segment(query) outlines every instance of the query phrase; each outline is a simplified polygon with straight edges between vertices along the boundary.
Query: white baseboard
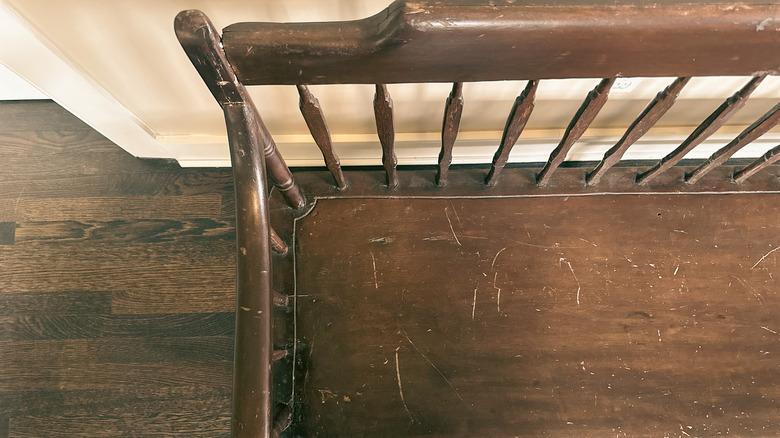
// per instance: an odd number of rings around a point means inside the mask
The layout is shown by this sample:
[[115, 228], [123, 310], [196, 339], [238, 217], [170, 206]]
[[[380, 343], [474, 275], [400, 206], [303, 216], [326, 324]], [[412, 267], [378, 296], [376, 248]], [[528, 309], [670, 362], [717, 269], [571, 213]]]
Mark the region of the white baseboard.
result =
[[[222, 167], [231, 166], [226, 146], [222, 143], [200, 144], [173, 143], [165, 142], [168, 149], [175, 154], [181, 167]], [[409, 139], [410, 135], [401, 140], [396, 140], [395, 149], [399, 165], [436, 165], [441, 144], [439, 140], [423, 134], [418, 140]], [[335, 138], [334, 148], [343, 166], [381, 165], [381, 149], [378, 141], [361, 140], [345, 141]], [[500, 140], [500, 133], [491, 138], [458, 139], [453, 150], [453, 164], [475, 164], [490, 163]], [[660, 159], [678, 146], [686, 137], [682, 135], [657, 135], [645, 137], [631, 146], [622, 159], [629, 160], [651, 160]], [[290, 167], [324, 166], [322, 157], [314, 142], [290, 141], [282, 136], [276, 144]], [[518, 140], [510, 156], [510, 162], [545, 162], [558, 143], [558, 139], [554, 137], [549, 139], [534, 138]], [[591, 136], [580, 139], [567, 156], [567, 160], [578, 161], [597, 161], [602, 159], [605, 152], [618, 140], [620, 136]], [[696, 147], [686, 158], [704, 159], [733, 139], [734, 134], [717, 134]], [[734, 157], [758, 157], [780, 142], [780, 134], [769, 134], [740, 150]]]

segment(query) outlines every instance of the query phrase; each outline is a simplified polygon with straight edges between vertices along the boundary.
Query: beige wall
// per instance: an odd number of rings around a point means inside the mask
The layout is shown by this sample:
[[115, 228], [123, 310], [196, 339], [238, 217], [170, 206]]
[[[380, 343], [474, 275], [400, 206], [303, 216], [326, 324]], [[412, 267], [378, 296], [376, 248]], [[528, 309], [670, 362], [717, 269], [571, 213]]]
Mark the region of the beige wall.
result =
[[[219, 29], [236, 21], [320, 21], [361, 18], [381, 10], [389, 1], [277, 0], [247, 1], [67, 0], [3, 0], [7, 12], [11, 10], [31, 34], [45, 43], [59, 60], [96, 91], [140, 132], [150, 137], [149, 145], [108, 132], [108, 137], [137, 155], [173, 157], [190, 164], [227, 163], [223, 120], [219, 109], [178, 45], [172, 30], [173, 17], [182, 9], [196, 8], [205, 11]], [[379, 148], [375, 137], [371, 103], [373, 90], [371, 86], [317, 86], [312, 88], [324, 107], [343, 164], [372, 164], [378, 162]], [[443, 108], [450, 84], [390, 85], [395, 105], [400, 162], [434, 162]], [[515, 95], [523, 88], [523, 82], [471, 83], [464, 87], [465, 103], [461, 134], [456, 145], [455, 162], [483, 162], [490, 158]], [[745, 78], [695, 78], [683, 92], [677, 104], [626, 158], [658, 156], [673, 147], [717, 106], [745, 82]], [[589, 90], [599, 81], [594, 79], [543, 81], [538, 92], [538, 103], [519, 146], [513, 155], [514, 160], [543, 160]], [[321, 162], [297, 108], [297, 94], [294, 87], [253, 87], [251, 91], [268, 126], [292, 164], [309, 165]], [[650, 99], [670, 82], [671, 78], [643, 79], [631, 94], [614, 93], [591, 129], [573, 151], [569, 159], [595, 159], [611, 145]], [[780, 92], [780, 79], [770, 78], [762, 84], [744, 110], [710, 142], [692, 156], [706, 156], [777, 102]], [[51, 92], [83, 119], [100, 130], [106, 109], [97, 115], [90, 114], [88, 105], [66, 102], [78, 96], [64, 97]], [[0, 51], [0, 60], [25, 77], [25, 62], [35, 65], [37, 59], [8, 61]], [[741, 155], [757, 155], [766, 149], [763, 144], [743, 151]], [[36, 84], [45, 90], [63, 85]]]

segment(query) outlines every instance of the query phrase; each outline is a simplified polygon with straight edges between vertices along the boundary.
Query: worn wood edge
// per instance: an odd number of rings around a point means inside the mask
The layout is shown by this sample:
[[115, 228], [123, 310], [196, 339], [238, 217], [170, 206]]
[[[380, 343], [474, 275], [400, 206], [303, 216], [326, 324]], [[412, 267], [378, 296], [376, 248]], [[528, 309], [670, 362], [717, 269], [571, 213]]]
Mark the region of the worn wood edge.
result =
[[[648, 76], [686, 76], [744, 74], [778, 71], [773, 57], [758, 57], [745, 40], [768, 26], [757, 29], [756, 24], [774, 15], [774, 6], [753, 4], [749, 7], [724, 9], [720, 4], [691, 5], [662, 3], [651, 8], [608, 2], [600, 2], [563, 8], [556, 4], [513, 5], [509, 2], [475, 1], [460, 5], [398, 0], [374, 16], [352, 21], [321, 23], [236, 23], [224, 29], [224, 43], [227, 53], [243, 82], [249, 85], [310, 83], [385, 83], [479, 81], [539, 78], [554, 79], [571, 77]], [[530, 62], [521, 56], [514, 60], [503, 56], [514, 48], [513, 42], [527, 38], [557, 37], [551, 29], [564, 33], [567, 27], [560, 24], [572, 12], [592, 16], [586, 29], [602, 37], [566, 71], [553, 67], [544, 75], [539, 75], [543, 62]], [[454, 59], [447, 53], [435, 53], [426, 41], [411, 37], [418, 32], [429, 32], [436, 40], [467, 21], [477, 31], [498, 24], [500, 32], [485, 38], [502, 49], [490, 58], [475, 50], [481, 68], [467, 68], [474, 57]], [[645, 56], [649, 64], [622, 61], [621, 53], [631, 53], [628, 44], [608, 45], [614, 33], [629, 33], [632, 28], [650, 29], [649, 33], [664, 34], [670, 22], [685, 16], [689, 26], [676, 26], [680, 31], [679, 56], [669, 57], [659, 41]], [[700, 34], [718, 25], [726, 42], [719, 49], [701, 53], [701, 48], [695, 44]], [[559, 53], [564, 51], [567, 34], [548, 49], [551, 63]], [[582, 60], [608, 56], [614, 52], [618, 53], [612, 63], [602, 67]], [[772, 27], [759, 34], [759, 43], [771, 47], [775, 25], [770, 21]], [[391, 60], [384, 70], [372, 70], [372, 61], [380, 58]], [[418, 56], [410, 63], [404, 52], [421, 53], [433, 52], [428, 56]], [[502, 7], [504, 12], [491, 20], [479, 20]], [[473, 47], [461, 41], [463, 52]], [[695, 64], [687, 60], [699, 53]], [[435, 24], [445, 21], [451, 24], [442, 27]], [[629, 35], [641, 44], [641, 36]], [[440, 69], [443, 56], [449, 62]], [[664, 62], [651, 62], [657, 58]]]

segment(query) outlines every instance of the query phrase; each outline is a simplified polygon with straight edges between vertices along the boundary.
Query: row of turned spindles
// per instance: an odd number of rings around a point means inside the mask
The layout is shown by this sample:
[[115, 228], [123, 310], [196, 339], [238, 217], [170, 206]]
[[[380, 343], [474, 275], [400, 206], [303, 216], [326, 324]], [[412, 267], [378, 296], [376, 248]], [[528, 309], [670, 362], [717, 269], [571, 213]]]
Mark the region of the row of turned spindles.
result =
[[[752, 78], [739, 90], [727, 99], [708, 117], [674, 150], [660, 160], [654, 166], [638, 175], [636, 181], [640, 185], [646, 184], [681, 161], [689, 152], [713, 134], [746, 104], [748, 98], [767, 75], [759, 75]], [[676, 79], [650, 102], [633, 122], [617, 143], [605, 153], [604, 157], [586, 177], [586, 185], [596, 185], [609, 169], [620, 161], [628, 148], [650, 130], [673, 105], [682, 90], [691, 78], [681, 77]], [[554, 149], [535, 182], [540, 186], [548, 184], [553, 174], [562, 163], [575, 143], [585, 132], [606, 102], [615, 78], [605, 78], [589, 93], [569, 124], [558, 146]], [[501, 140], [484, 183], [489, 186], [495, 185], [513, 147], [520, 136], [532, 112], [539, 80], [530, 80], [511, 108]], [[301, 112], [314, 139], [322, 153], [327, 167], [333, 176], [337, 187], [342, 190], [347, 186], [339, 160], [333, 149], [331, 138], [320, 104], [306, 85], [298, 85]], [[780, 102], [684, 178], [687, 183], [693, 184], [715, 168], [723, 164], [739, 150], [760, 137], [780, 122]], [[374, 111], [378, 135], [382, 149], [382, 163], [386, 173], [388, 187], [392, 188], [398, 185], [394, 144], [393, 103], [385, 84], [377, 84], [374, 102]], [[462, 93], [463, 83], [455, 82], [446, 101], [442, 132], [442, 144], [435, 181], [438, 186], [446, 185], [448, 172], [452, 159], [452, 150], [458, 133], [464, 102]], [[739, 184], [780, 159], [780, 144], [750, 164], [734, 174], [734, 181]]]

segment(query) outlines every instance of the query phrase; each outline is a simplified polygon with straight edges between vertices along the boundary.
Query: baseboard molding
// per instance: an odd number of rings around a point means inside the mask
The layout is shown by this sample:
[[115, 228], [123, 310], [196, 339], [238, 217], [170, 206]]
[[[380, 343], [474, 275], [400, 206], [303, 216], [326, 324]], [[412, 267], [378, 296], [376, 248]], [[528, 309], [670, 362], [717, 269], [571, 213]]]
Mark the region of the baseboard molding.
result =
[[[222, 167], [231, 166], [226, 143], [173, 143], [171, 137], [162, 140], [182, 167]], [[368, 166], [381, 164], [381, 147], [376, 139], [366, 135], [334, 136], [334, 148], [343, 166]], [[436, 165], [441, 145], [437, 135], [425, 134], [415, 135], [407, 134], [397, 136], [395, 148], [399, 165]], [[453, 164], [471, 164], [490, 163], [500, 140], [501, 133], [480, 132], [481, 136], [468, 134], [457, 140], [453, 152]], [[313, 140], [306, 141], [298, 136], [275, 136], [278, 147], [290, 167], [322, 166], [324, 161]], [[623, 157], [627, 160], [657, 160], [676, 148], [687, 136], [678, 134], [646, 136], [633, 145]], [[514, 147], [509, 162], [546, 162], [550, 153], [557, 145], [559, 137], [543, 138], [521, 138]], [[607, 150], [620, 138], [620, 134], [583, 136], [567, 156], [567, 160], [580, 161], [600, 161]], [[733, 139], [735, 134], [725, 132], [712, 136], [685, 157], [692, 159], [704, 159]], [[749, 158], [761, 156], [769, 149], [780, 143], [780, 134], [771, 133], [742, 149], [734, 158]]]

